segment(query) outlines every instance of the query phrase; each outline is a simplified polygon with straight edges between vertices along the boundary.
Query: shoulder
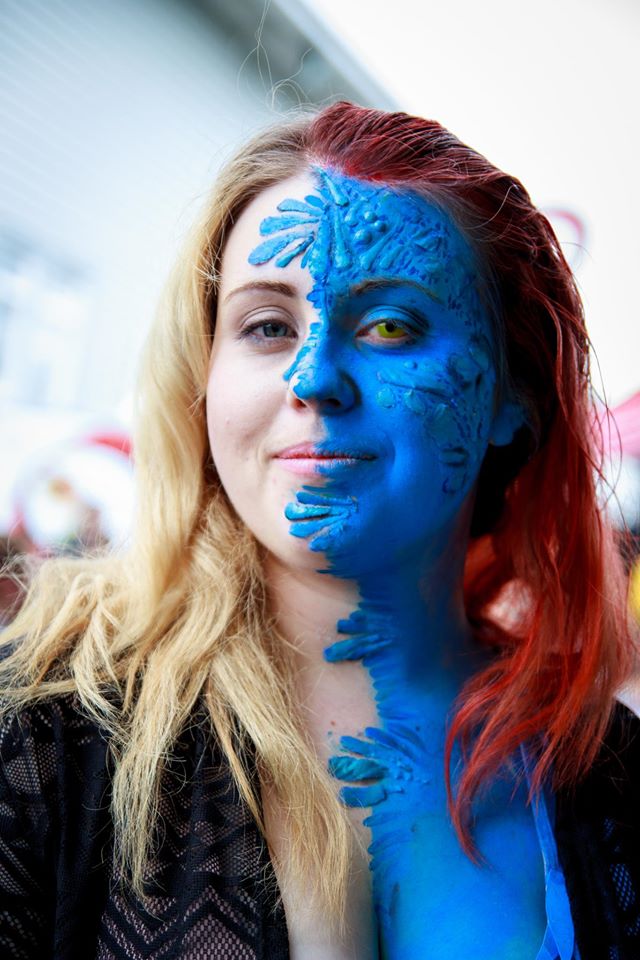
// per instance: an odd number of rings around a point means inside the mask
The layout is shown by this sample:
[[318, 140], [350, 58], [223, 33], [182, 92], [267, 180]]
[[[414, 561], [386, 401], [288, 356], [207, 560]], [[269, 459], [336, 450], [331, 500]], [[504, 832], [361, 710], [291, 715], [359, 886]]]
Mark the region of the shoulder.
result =
[[44, 800], [53, 792], [59, 793], [61, 784], [71, 785], [71, 781], [94, 775], [95, 771], [104, 767], [107, 750], [107, 740], [98, 726], [83, 713], [75, 696], [64, 696], [33, 703], [19, 710], [5, 713], [0, 722], [0, 788], [5, 796], [10, 795], [17, 799]]
[[7, 709], [6, 704], [2, 704], [2, 712], [0, 716], [0, 743], [4, 746], [13, 742], [22, 742], [29, 741], [45, 744], [62, 738], [70, 744], [75, 742], [101, 737], [100, 727], [84, 712], [76, 694], [38, 699], [18, 710]]
[[640, 718], [632, 702], [617, 696], [607, 730], [592, 764], [579, 783], [571, 787], [561, 787], [556, 793], [556, 801], [562, 811], [568, 816], [588, 819], [613, 817], [633, 825], [634, 834], [637, 833], [637, 803], [640, 798]]
[[625, 818], [634, 823], [634, 833], [637, 828], [636, 804], [640, 793], [640, 706], [634, 698], [625, 696], [616, 698], [608, 729], [594, 761], [585, 778], [577, 788], [577, 795], [582, 797], [587, 807], [600, 807], [603, 814], [617, 809], [620, 816], [626, 807]]

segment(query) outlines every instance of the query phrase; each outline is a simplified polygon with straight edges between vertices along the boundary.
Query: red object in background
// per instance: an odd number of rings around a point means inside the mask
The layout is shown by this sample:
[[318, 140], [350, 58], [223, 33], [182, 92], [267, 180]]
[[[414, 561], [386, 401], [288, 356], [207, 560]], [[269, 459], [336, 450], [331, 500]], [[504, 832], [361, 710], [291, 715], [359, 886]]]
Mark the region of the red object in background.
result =
[[620, 439], [620, 444], [623, 454], [640, 459], [640, 390], [627, 400], [617, 406], [611, 410]]
[[13, 510], [14, 519], [10, 529], [10, 545], [19, 552], [48, 555], [94, 548], [126, 539], [132, 513], [132, 445], [129, 435], [119, 430], [101, 430], [61, 443], [47, 452], [43, 459], [26, 469], [16, 483]]
[[130, 436], [119, 431], [107, 431], [90, 434], [85, 438], [85, 443], [109, 447], [126, 455], [131, 460], [133, 455], [132, 442]]
[[614, 407], [607, 409], [600, 405], [596, 407], [596, 415], [601, 433], [602, 453], [610, 459], [616, 459], [621, 456], [640, 459], [640, 390], [628, 399]]

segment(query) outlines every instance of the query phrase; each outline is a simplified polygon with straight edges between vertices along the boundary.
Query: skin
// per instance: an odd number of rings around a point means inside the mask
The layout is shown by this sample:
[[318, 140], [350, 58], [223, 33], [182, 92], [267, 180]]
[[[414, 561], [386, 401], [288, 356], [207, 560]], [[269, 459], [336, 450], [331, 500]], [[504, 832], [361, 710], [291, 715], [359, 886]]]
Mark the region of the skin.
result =
[[[495, 784], [477, 807], [476, 841], [491, 867], [473, 865], [463, 854], [447, 817], [442, 769], [447, 716], [463, 681], [482, 664], [464, 615], [461, 584], [475, 483], [488, 444], [508, 444], [524, 420], [519, 406], [497, 390], [495, 333], [478, 289], [479, 270], [473, 252], [448, 216], [420, 196], [347, 178], [335, 171], [315, 169], [260, 193], [237, 220], [226, 244], [207, 399], [209, 438], [219, 477], [235, 509], [263, 546], [275, 616], [300, 656], [301, 683], [318, 741], [329, 710], [342, 742], [324, 736], [332, 774], [349, 784], [342, 793], [346, 805], [366, 812], [374, 903], [383, 957], [533, 957], [545, 934], [543, 870], [533, 820], [511, 778]], [[361, 929], [361, 956], [373, 956], [370, 937]]]

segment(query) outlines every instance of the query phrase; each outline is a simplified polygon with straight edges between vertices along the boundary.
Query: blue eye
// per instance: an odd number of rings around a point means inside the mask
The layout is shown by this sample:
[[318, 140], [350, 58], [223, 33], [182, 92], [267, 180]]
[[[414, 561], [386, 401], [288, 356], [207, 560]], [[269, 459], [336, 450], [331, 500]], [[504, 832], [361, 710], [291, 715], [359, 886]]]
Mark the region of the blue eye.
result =
[[261, 329], [265, 337], [269, 339], [278, 338], [286, 336], [288, 329], [287, 325], [283, 323], [268, 322], [261, 325], [258, 329]]
[[295, 331], [286, 322], [279, 320], [264, 320], [249, 325], [241, 331], [241, 338], [250, 338], [260, 341], [271, 341], [289, 339], [296, 339]]

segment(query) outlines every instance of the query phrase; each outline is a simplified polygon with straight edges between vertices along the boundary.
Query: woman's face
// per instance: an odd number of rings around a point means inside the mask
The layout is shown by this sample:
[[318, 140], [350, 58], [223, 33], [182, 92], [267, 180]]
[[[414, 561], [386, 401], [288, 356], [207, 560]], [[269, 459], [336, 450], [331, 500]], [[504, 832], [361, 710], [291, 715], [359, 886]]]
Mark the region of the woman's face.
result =
[[508, 443], [522, 418], [512, 403], [496, 408], [495, 345], [490, 321], [479, 297], [477, 269], [471, 250], [449, 217], [417, 194], [360, 181], [331, 170], [315, 169], [267, 189], [247, 206], [230, 232], [223, 255], [216, 324], [207, 394], [208, 429], [212, 454], [221, 482], [238, 514], [264, 546], [284, 563], [319, 567], [318, 552], [325, 555], [325, 567], [342, 576], [357, 576], [365, 571], [419, 555], [428, 543], [442, 542], [464, 511], [489, 442]]

